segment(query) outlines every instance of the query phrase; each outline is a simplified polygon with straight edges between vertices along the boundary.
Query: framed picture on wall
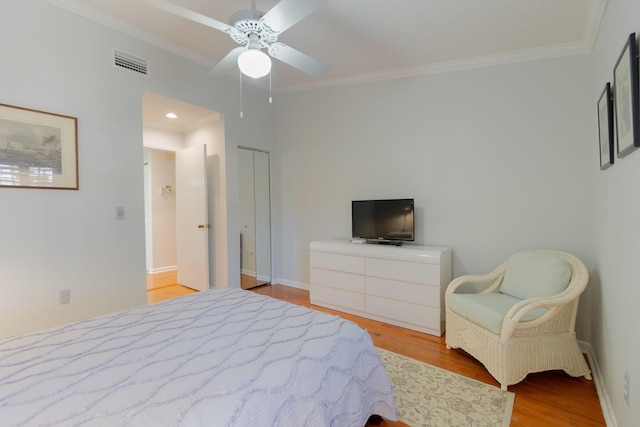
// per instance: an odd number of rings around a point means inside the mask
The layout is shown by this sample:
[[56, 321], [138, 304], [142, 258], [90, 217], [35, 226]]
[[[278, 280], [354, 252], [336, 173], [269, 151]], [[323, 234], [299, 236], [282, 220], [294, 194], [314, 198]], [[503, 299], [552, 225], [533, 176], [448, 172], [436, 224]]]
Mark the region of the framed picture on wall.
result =
[[614, 161], [614, 142], [613, 119], [613, 103], [612, 96], [611, 85], [608, 81], [598, 101], [597, 107], [598, 113], [599, 139], [600, 163], [600, 169], [604, 170], [613, 165]]
[[0, 187], [21, 188], [65, 189], [78, 190], [77, 125], [77, 118], [19, 107], [0, 104]]
[[635, 33], [630, 34], [620, 55], [614, 67], [614, 80], [615, 128], [617, 139], [617, 154], [618, 158], [623, 157], [640, 147], [640, 113], [638, 85], [638, 57]]

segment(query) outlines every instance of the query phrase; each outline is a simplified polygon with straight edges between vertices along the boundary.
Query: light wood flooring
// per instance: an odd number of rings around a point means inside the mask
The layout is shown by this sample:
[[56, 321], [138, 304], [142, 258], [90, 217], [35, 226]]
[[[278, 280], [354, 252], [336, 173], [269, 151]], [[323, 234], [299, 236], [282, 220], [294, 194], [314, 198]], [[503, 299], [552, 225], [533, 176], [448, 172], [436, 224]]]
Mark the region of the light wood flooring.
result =
[[[509, 387], [509, 391], [516, 393], [511, 423], [511, 427], [534, 426], [585, 426], [606, 426], [594, 382], [581, 378], [574, 378], [562, 372], [551, 371], [546, 373], [530, 374], [523, 382]], [[265, 285], [251, 290], [257, 293], [338, 315], [357, 323], [371, 334], [374, 345], [492, 385], [499, 386], [480, 363], [461, 350], [446, 350], [444, 337], [437, 337], [388, 324], [335, 311], [316, 306], [311, 306], [308, 291], [298, 289], [282, 285]], [[168, 285], [150, 292], [165, 291], [153, 295], [151, 299], [155, 301], [189, 293], [195, 291], [178, 285]], [[383, 421], [379, 427], [406, 427], [406, 423]]]
[[197, 291], [181, 285], [177, 284], [177, 274], [176, 270], [172, 270], [164, 272], [152, 274], [147, 274], [147, 280], [146, 284], [147, 288], [147, 304], [149, 304], [172, 298], [189, 294]]

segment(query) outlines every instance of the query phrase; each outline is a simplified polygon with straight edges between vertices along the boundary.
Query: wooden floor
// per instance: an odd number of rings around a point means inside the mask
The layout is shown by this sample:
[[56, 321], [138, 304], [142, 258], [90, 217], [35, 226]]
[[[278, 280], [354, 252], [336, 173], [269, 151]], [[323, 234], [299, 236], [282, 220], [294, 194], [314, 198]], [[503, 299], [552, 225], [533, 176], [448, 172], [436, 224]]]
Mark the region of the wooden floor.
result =
[[242, 274], [241, 273], [241, 278], [240, 285], [241, 289], [250, 289], [255, 287], [264, 285], [270, 283], [263, 280], [260, 280], [253, 276]]
[[152, 274], [147, 274], [147, 304], [149, 304], [172, 298], [189, 294], [197, 291], [181, 285], [177, 284], [177, 274], [175, 270]]
[[[562, 372], [553, 371], [539, 374], [530, 374], [523, 382], [509, 387], [509, 391], [515, 392], [515, 401], [511, 424], [512, 427], [531, 426], [606, 426], [596, 391], [594, 382], [580, 378], [573, 378]], [[499, 386], [480, 363], [461, 350], [446, 350], [444, 337], [436, 337], [380, 322], [310, 305], [308, 291], [281, 285], [265, 285], [251, 290], [257, 293], [338, 315], [357, 323], [371, 334], [374, 345], [492, 385]], [[176, 284], [174, 289], [170, 291], [171, 286], [164, 286], [166, 295], [190, 293], [194, 291]], [[407, 426], [400, 422], [383, 421], [379, 427], [388, 427]], [[163, 299], [160, 294], [156, 294], [153, 299]]]

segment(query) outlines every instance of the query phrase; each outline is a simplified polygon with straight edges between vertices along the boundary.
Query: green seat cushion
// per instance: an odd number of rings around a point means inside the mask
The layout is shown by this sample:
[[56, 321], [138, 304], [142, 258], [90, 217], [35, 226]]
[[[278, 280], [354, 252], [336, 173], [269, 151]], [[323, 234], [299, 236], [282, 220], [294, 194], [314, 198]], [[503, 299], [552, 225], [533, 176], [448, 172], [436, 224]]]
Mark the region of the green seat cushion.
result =
[[571, 277], [571, 270], [569, 264], [563, 259], [555, 254], [537, 251], [524, 251], [513, 254], [509, 259], [501, 287], [499, 292], [521, 299], [554, 296], [566, 289]]
[[[449, 295], [448, 308], [470, 321], [483, 327], [497, 334], [500, 334], [503, 320], [509, 309], [521, 300], [512, 296], [500, 293], [472, 294], [454, 294]], [[530, 321], [539, 317], [549, 310], [542, 307], [531, 311], [521, 321]]]

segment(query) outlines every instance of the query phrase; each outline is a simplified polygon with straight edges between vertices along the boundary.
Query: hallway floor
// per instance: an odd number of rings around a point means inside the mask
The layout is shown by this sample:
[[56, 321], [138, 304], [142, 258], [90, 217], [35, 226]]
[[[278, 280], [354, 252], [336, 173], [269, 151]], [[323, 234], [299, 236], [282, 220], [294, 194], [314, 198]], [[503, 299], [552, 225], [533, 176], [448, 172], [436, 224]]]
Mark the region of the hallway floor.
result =
[[197, 291], [181, 285], [177, 284], [177, 271], [175, 270], [153, 274], [147, 274], [147, 304], [153, 303], [180, 296], [186, 295]]

